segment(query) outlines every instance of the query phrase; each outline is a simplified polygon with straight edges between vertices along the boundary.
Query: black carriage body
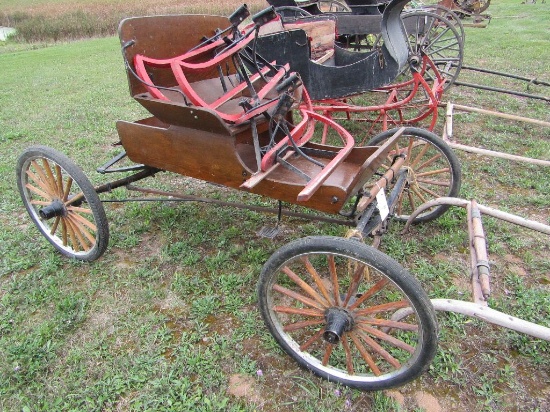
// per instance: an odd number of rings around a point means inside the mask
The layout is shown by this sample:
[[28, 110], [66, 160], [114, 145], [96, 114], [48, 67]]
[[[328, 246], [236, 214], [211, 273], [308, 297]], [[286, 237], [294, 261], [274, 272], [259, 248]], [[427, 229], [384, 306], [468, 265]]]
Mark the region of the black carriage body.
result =
[[292, 30], [290, 31], [263, 36], [258, 40], [257, 48], [260, 54], [270, 61], [274, 60], [280, 63], [289, 63], [291, 71], [298, 72], [312, 100], [322, 100], [334, 98], [340, 98], [372, 90], [392, 82], [399, 71], [399, 66], [386, 49], [367, 54], [349, 51], [334, 45], [334, 55], [330, 64], [319, 64], [310, 59], [310, 48], [306, 33], [302, 30]]
[[[320, 100], [345, 97], [366, 92], [390, 84], [407, 63], [408, 57], [408, 50], [406, 36], [400, 14], [409, 0], [393, 0], [385, 9], [383, 16], [368, 16], [346, 15], [336, 17], [336, 35], [340, 35], [343, 27], [345, 33], [356, 34], [363, 30], [363, 34], [380, 33], [384, 41], [380, 48], [370, 52], [357, 52], [342, 48], [333, 43], [334, 54], [331, 59], [323, 63], [318, 63], [311, 59], [310, 39], [303, 30], [287, 30], [277, 33], [263, 35], [258, 39], [257, 48], [260, 54], [270, 61], [276, 60], [278, 64], [289, 63], [292, 71], [298, 72], [312, 100]], [[334, 16], [325, 15], [300, 18], [294, 21], [291, 28], [303, 24], [334, 20]]]

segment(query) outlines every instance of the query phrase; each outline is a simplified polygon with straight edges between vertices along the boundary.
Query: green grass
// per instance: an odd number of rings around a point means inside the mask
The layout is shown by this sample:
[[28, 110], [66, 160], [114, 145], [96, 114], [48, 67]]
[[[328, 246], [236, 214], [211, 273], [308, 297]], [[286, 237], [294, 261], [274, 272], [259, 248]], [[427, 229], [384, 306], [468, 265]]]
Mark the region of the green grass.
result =
[[[15, 163], [24, 148], [37, 143], [55, 147], [70, 156], [96, 184], [106, 181], [94, 169], [117, 152], [116, 119], [136, 120], [148, 114], [129, 97], [118, 40], [112, 37], [52, 45], [7, 43], [0, 45], [0, 194], [0, 360], [0, 411], [95, 411], [126, 410], [271, 411], [400, 410], [387, 394], [358, 392], [323, 381], [298, 368], [277, 346], [261, 321], [256, 305], [256, 282], [263, 263], [277, 248], [298, 237], [314, 234], [345, 234], [344, 228], [284, 218], [281, 235], [272, 242], [255, 235], [263, 225], [275, 223], [275, 217], [209, 205], [182, 203], [106, 204], [112, 238], [107, 253], [95, 263], [78, 263], [61, 258], [38, 233], [23, 208], [15, 182]], [[437, 398], [445, 410], [548, 410], [550, 344], [455, 314], [439, 313], [441, 345], [432, 367], [422, 378], [398, 390], [405, 398], [404, 411], [419, 410], [413, 399], [416, 392], [423, 389]], [[550, 327], [549, 238], [491, 219], [484, 219], [492, 264], [494, 296], [491, 307]], [[410, 234], [401, 235], [402, 224], [393, 224], [381, 247], [418, 277], [432, 298], [470, 299], [464, 211], [455, 209], [437, 221], [413, 228]], [[466, 63], [547, 79], [550, 62], [546, 19], [549, 4], [521, 5], [517, 1], [503, 0], [488, 8], [494, 18], [486, 29], [467, 28]], [[463, 198], [476, 198], [483, 204], [548, 223], [550, 177], [547, 168], [458, 153], [463, 163]], [[455, 117], [455, 138], [458, 142], [550, 160], [549, 129], [463, 113]], [[547, 103], [455, 87], [447, 97], [455, 102], [549, 120]], [[194, 182], [177, 176], [161, 175], [149, 184], [233, 200], [243, 200], [275, 206], [274, 202]], [[253, 381], [257, 396], [236, 397], [228, 392], [231, 378], [238, 375]], [[544, 88], [531, 86], [537, 94], [547, 93]], [[125, 197], [123, 189], [107, 196]]]

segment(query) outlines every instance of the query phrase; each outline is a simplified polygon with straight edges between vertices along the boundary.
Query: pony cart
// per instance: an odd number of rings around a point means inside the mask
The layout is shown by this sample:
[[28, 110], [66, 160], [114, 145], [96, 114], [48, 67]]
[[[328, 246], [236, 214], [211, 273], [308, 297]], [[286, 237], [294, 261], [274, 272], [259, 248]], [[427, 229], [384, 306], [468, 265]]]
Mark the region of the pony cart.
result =
[[[375, 145], [357, 146], [352, 135], [337, 123], [314, 110], [304, 79], [292, 71], [288, 62], [262, 56], [258, 39], [260, 30], [279, 18], [271, 7], [255, 15], [247, 26], [249, 11], [244, 5], [229, 17], [197, 15], [134, 17], [121, 22], [119, 32], [132, 97], [153, 115], [134, 122], [118, 121], [117, 129], [124, 151], [97, 170], [102, 174], [119, 173], [121, 178], [94, 187], [83, 173], [67, 156], [45, 146], [30, 147], [20, 156], [17, 166], [18, 188], [29, 215], [45, 238], [65, 256], [89, 262], [100, 257], [107, 248], [109, 236], [108, 223], [100, 195], [120, 187], [147, 193], [167, 193], [135, 186], [136, 182], [166, 171], [279, 200], [279, 215], [283, 214], [282, 201], [336, 216], [324, 219], [355, 227], [354, 238], [312, 237], [295, 240], [275, 252], [265, 264], [258, 282], [259, 307], [265, 323], [281, 347], [302, 366], [327, 379], [365, 390], [377, 390], [403, 384], [425, 371], [436, 353], [437, 327], [433, 306], [418, 282], [392, 258], [356, 239], [374, 233], [392, 215], [406, 220], [417, 205], [431, 199], [456, 196], [460, 186], [460, 167], [453, 152], [430, 132], [408, 127], [384, 131], [373, 139]], [[334, 79], [363, 73], [366, 78], [376, 66], [375, 75], [390, 81], [400, 70], [407, 54], [405, 39], [383, 30], [384, 44], [382, 53], [387, 62], [382, 68], [377, 57], [355, 62], [365, 69], [359, 72], [349, 66], [333, 67]], [[444, 213], [448, 205], [437, 205], [414, 217], [415, 222], [431, 220]], [[202, 200], [170, 191], [170, 199]], [[410, 310], [395, 321], [393, 314], [406, 308]], [[133, 163], [129, 166], [119, 162], [126, 157]]]

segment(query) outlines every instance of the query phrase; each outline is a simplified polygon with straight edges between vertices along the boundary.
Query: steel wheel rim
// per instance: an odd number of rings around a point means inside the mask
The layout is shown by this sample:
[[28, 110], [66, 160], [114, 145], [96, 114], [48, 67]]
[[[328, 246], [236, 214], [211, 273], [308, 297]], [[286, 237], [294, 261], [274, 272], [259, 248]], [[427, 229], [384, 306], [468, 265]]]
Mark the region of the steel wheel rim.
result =
[[[35, 156], [24, 161], [21, 175], [23, 191], [28, 210], [44, 235], [59, 248], [75, 256], [86, 256], [97, 246], [97, 223], [92, 209], [87, 206], [86, 199], [79, 185], [63, 167], [53, 160], [42, 156]], [[44, 220], [39, 211], [56, 201], [61, 202], [63, 206], [63, 214]]]

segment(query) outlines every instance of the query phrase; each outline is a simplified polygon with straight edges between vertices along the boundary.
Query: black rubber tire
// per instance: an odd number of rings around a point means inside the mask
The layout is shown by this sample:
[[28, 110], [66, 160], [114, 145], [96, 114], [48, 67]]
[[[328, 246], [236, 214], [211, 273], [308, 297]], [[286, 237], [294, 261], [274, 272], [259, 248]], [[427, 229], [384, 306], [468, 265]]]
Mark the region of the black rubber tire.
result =
[[[406, 148], [412, 144], [411, 152], [408, 156], [404, 166], [409, 168], [411, 176], [404, 189], [404, 193], [394, 211], [393, 217], [402, 221], [406, 221], [415, 209], [426, 201], [439, 197], [457, 197], [460, 191], [461, 183], [461, 169], [459, 160], [451, 148], [437, 135], [425, 129], [411, 127], [407, 127], [398, 140], [399, 148]], [[419, 223], [428, 221], [438, 218], [449, 209], [450, 205], [440, 205], [427, 210], [415, 218], [413, 223]], [[380, 146], [399, 129], [391, 129], [378, 134], [368, 142], [366, 146]], [[422, 152], [422, 159], [430, 160], [434, 155], [440, 158], [424, 167], [425, 162], [419, 164], [419, 159], [413, 155]], [[434, 181], [431, 177], [437, 175], [448, 176], [445, 181]], [[417, 179], [422, 174], [429, 174], [431, 171], [430, 180]], [[415, 149], [422, 147], [425, 143], [431, 146], [424, 152]], [[387, 159], [386, 166], [394, 160], [392, 155]], [[423, 199], [419, 196], [420, 190], [426, 195]], [[439, 173], [434, 173], [439, 170], [443, 170]], [[430, 195], [429, 199], [425, 198]]]
[[[109, 239], [108, 223], [103, 206], [93, 186], [78, 166], [66, 156], [54, 149], [44, 146], [34, 146], [25, 150], [18, 159], [16, 170], [18, 189], [26, 209], [35, 224], [46, 239], [65, 256], [84, 261], [93, 261], [100, 257], [106, 250]], [[51, 218], [45, 218], [41, 215], [47, 207], [55, 203], [59, 208], [59, 213]], [[84, 194], [78, 200], [70, 200], [80, 193]]]
[[[328, 380], [365, 391], [381, 390], [401, 385], [414, 379], [427, 370], [436, 352], [438, 339], [436, 315], [430, 301], [420, 285], [401, 265], [383, 253], [356, 240], [328, 236], [303, 238], [292, 242], [277, 250], [264, 265], [258, 284], [259, 305], [265, 324], [278, 343], [299, 365]], [[322, 335], [326, 332], [329, 309], [333, 313], [348, 313], [354, 320], [335, 343], [328, 343]], [[390, 318], [405, 306], [412, 310], [396, 324]], [[312, 288], [314, 293], [308, 292], [286, 273], [292, 273]], [[369, 366], [360, 346], [372, 355], [374, 367]], [[309, 304], [289, 296], [285, 290], [297, 293], [306, 299]], [[357, 277], [357, 288], [343, 289]], [[315, 268], [312, 272], [306, 265], [306, 259]], [[334, 284], [339, 284], [339, 293], [333, 294], [335, 289]], [[336, 273], [337, 281], [332, 281], [331, 273]], [[306, 315], [289, 311], [306, 311]], [[313, 271], [318, 275], [318, 281], [312, 276]], [[344, 274], [338, 279], [338, 272]], [[316, 324], [302, 324], [309, 321]], [[311, 301], [321, 309], [311, 305]], [[325, 292], [319, 285], [324, 285]]]

